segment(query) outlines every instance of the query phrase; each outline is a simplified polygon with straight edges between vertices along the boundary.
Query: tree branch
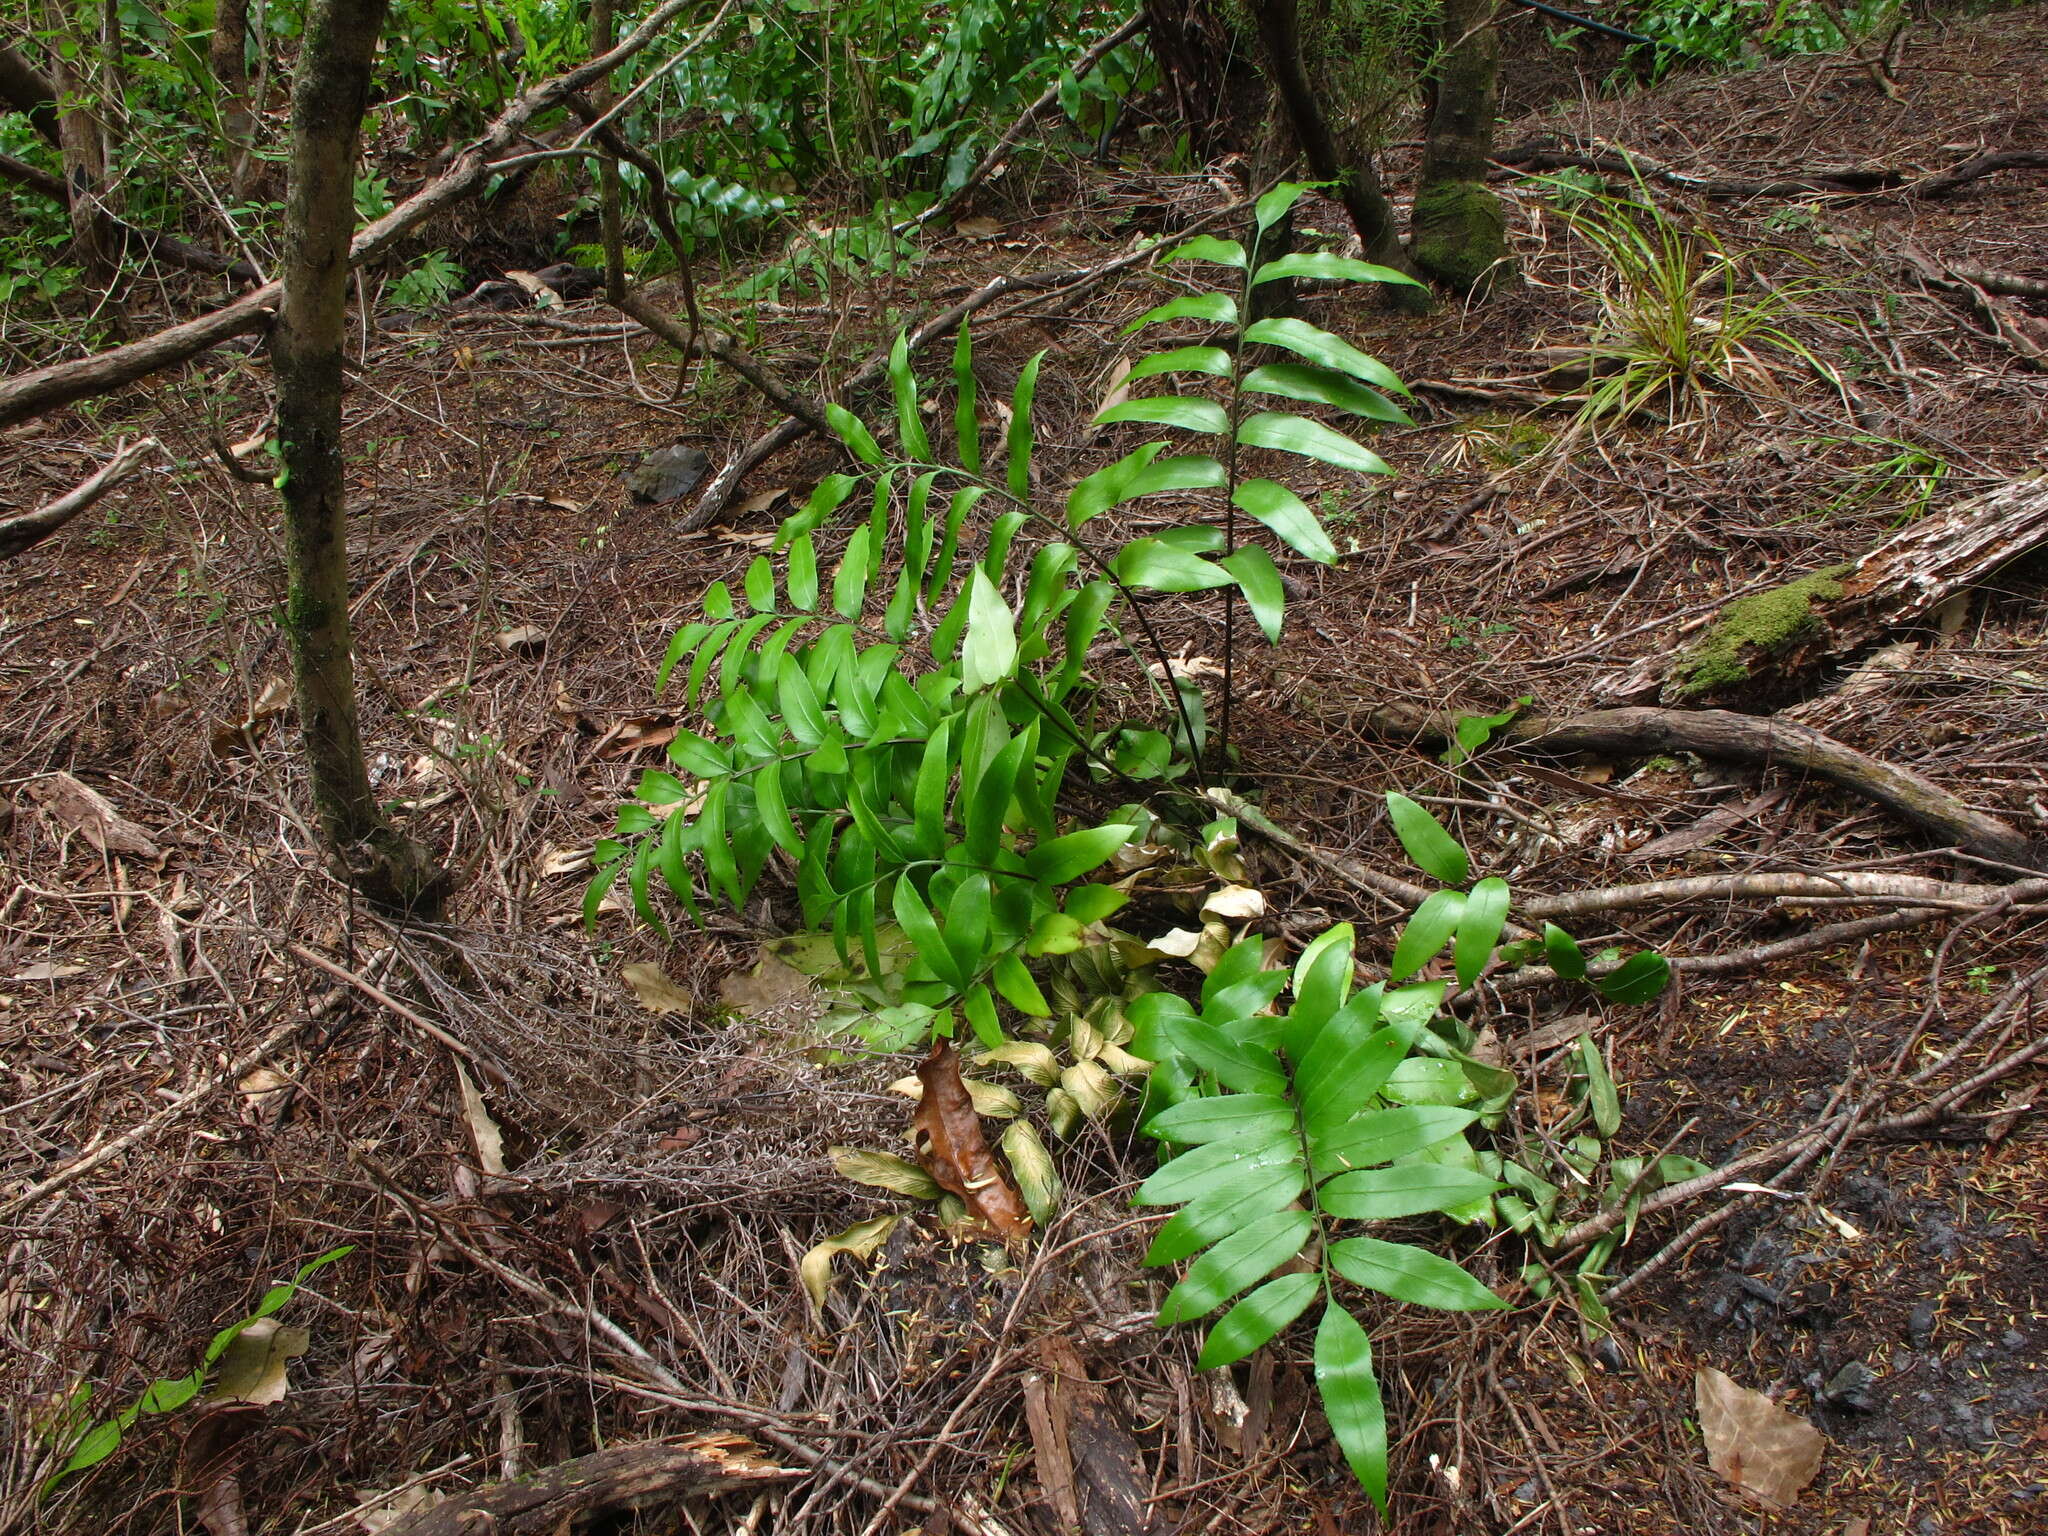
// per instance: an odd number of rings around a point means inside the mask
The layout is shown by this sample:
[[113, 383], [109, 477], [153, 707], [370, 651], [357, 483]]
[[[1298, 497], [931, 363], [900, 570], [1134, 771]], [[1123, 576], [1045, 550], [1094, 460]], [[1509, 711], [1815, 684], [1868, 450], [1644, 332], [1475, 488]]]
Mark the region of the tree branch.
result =
[[114, 457], [93, 475], [62, 496], [29, 513], [0, 520], [0, 560], [11, 559], [56, 533], [66, 524], [136, 472], [150, 455], [161, 449], [155, 437], [145, 437], [136, 442], [118, 447]]

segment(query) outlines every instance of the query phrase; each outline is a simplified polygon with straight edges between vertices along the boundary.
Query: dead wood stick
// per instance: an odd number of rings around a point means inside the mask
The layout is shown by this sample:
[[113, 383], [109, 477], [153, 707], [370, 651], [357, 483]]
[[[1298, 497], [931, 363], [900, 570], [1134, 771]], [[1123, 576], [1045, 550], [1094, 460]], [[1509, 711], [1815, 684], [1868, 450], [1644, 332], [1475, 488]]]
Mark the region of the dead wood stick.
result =
[[[634, 1337], [597, 1307], [569, 1300], [467, 1241], [440, 1213], [417, 1198], [365, 1150], [352, 1147], [350, 1157], [388, 1197], [471, 1262], [552, 1312], [573, 1319], [626, 1361], [649, 1386], [643, 1394], [700, 1412], [729, 1413], [728, 1407], [703, 1401]], [[892, 1491], [873, 1479], [843, 1473], [827, 1455], [767, 1423], [757, 1423], [754, 1433], [823, 1471], [875, 1497], [887, 1497]], [[957, 1508], [948, 1512], [960, 1536], [993, 1536], [993, 1532]], [[934, 1501], [908, 1493], [898, 1502], [928, 1516], [941, 1508]]]
[[87, 479], [69, 491], [32, 512], [0, 520], [0, 560], [13, 558], [56, 533], [61, 528], [139, 470], [144, 461], [161, 446], [155, 437], [145, 437], [133, 443], [118, 446], [113, 458]]
[[510, 1080], [502, 1067], [483, 1057], [473, 1048], [388, 994], [364, 977], [344, 967], [300, 943], [292, 941], [286, 947], [294, 956], [342, 981], [473, 1065], [500, 1084]]
[[[1500, 729], [1499, 736], [1521, 751], [1548, 755], [1591, 754], [1633, 756], [1682, 751], [1745, 764], [1798, 768], [1865, 796], [1962, 850], [2023, 869], [2048, 873], [2048, 848], [2001, 819], [1976, 810], [1916, 773], [1869, 757], [1812, 728], [1789, 721], [1719, 710], [1688, 710], [1636, 707], [1596, 711], [1566, 719], [1524, 714]], [[1384, 737], [1447, 740], [1454, 723], [1446, 714], [1394, 704], [1371, 713], [1372, 728]]]
[[[1824, 1120], [1791, 1137], [1739, 1157], [1717, 1169], [1666, 1188], [1645, 1200], [1636, 1214], [1638, 1219], [1681, 1205], [1765, 1167], [1789, 1162], [1808, 1150], [1841, 1136], [1844, 1142], [1926, 1128], [1948, 1118], [1955, 1109], [1990, 1086], [2048, 1054], [2048, 1033], [1913, 1108], [1878, 1120], [1861, 1119], [1867, 1106], [1861, 1104]], [[1567, 1230], [1549, 1252], [1554, 1258], [1564, 1258], [1588, 1246], [1629, 1219], [1629, 1213], [1619, 1205]]]
[[1827, 167], [1789, 178], [1753, 180], [1681, 172], [1635, 150], [1624, 149], [1596, 140], [1592, 149], [1563, 148], [1534, 141], [1516, 146], [1494, 158], [1501, 175], [1572, 168], [1632, 178], [1638, 175], [1713, 199], [1807, 196], [1850, 196], [1880, 193], [1911, 197], [1943, 197], [1970, 183], [2003, 170], [2048, 168], [2048, 153], [2033, 151], [1999, 151], [1973, 156], [1941, 172], [1920, 175], [1884, 166]]
[[[144, 339], [85, 358], [32, 370], [0, 384], [0, 428], [87, 398], [110, 392], [157, 371], [177, 365], [229, 339], [268, 327], [282, 291], [281, 284], [271, 281], [210, 314], [159, 330]], [[375, 259], [424, 220], [484, 188], [493, 170], [493, 159], [513, 144], [537, 115], [562, 105], [567, 97], [603, 77], [652, 43], [694, 0], [665, 0], [616, 47], [521, 93], [476, 141], [465, 147], [437, 177], [378, 220], [356, 232], [349, 252], [352, 267]], [[704, 33], [685, 46], [700, 46]]]
[[546, 1468], [529, 1476], [452, 1497], [385, 1527], [385, 1536], [472, 1536], [484, 1530], [499, 1536], [553, 1536], [577, 1521], [605, 1510], [643, 1507], [651, 1500], [671, 1501], [788, 1480], [805, 1474], [764, 1460], [750, 1441], [734, 1434], [701, 1434], [682, 1439], [616, 1446]]
[[[1023, 112], [976, 165], [961, 184], [922, 213], [895, 226], [891, 233], [902, 235], [944, 216], [996, 169], [1039, 117], [1058, 102], [1062, 80], [1056, 79]], [[1144, 29], [1150, 20], [1143, 7], [1130, 20], [1097, 42], [1075, 62], [1068, 73], [1077, 81], [1086, 77], [1106, 55]]]
[[76, 1162], [27, 1189], [0, 1206], [0, 1220], [8, 1220], [142, 1144], [191, 1109], [239, 1081], [276, 1051], [315, 1021], [311, 1010], [266, 1035], [257, 1045], [200, 1084], [177, 1097], [128, 1131]]
[[688, 331], [650, 301], [640, 289], [633, 287], [620, 296], [616, 307], [686, 357], [708, 355], [724, 362], [776, 406], [809, 431], [824, 432], [831, 430], [822, 406], [801, 393], [740, 346], [734, 338], [709, 326]]
[[1792, 904], [1880, 902], [1982, 911], [1997, 902], [2034, 901], [2048, 896], [2048, 879], [2003, 886], [1950, 882], [1925, 877], [1869, 871], [1845, 871], [1837, 874], [1780, 872], [1685, 877], [1526, 899], [1514, 905], [1523, 916], [1548, 920], [1702, 900], [1772, 900]]

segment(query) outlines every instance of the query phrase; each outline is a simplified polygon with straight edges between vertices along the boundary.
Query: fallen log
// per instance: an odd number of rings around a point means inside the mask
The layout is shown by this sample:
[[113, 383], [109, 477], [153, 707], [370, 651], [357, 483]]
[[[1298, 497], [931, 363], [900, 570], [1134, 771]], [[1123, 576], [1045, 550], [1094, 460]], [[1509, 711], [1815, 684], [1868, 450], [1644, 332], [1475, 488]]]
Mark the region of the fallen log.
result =
[[[1638, 707], [1603, 710], [1561, 719], [1534, 714], [1520, 716], [1495, 731], [1495, 739], [1541, 755], [1597, 754], [1615, 758], [1682, 751], [1726, 761], [1801, 769], [1868, 798], [1934, 835], [1945, 845], [2008, 866], [2048, 873], [2048, 845], [1994, 816], [1978, 811], [1917, 773], [1875, 760], [1806, 725], [1721, 710], [1685, 710]], [[1433, 741], [1450, 739], [1455, 724], [1449, 716], [1405, 706], [1388, 706], [1368, 716], [1374, 732], [1386, 737]]]
[[570, 1529], [573, 1522], [604, 1511], [636, 1508], [750, 1486], [763, 1485], [809, 1475], [805, 1470], [784, 1468], [766, 1460], [750, 1442], [736, 1435], [709, 1433], [678, 1442], [654, 1442], [620, 1446], [558, 1464], [525, 1478], [493, 1485], [445, 1500], [383, 1527], [384, 1536], [474, 1536], [483, 1531], [498, 1536], [551, 1536]]
[[2048, 475], [2011, 481], [1916, 521], [1848, 565], [1833, 567], [1730, 602], [1715, 623], [1687, 648], [1647, 655], [1604, 694], [1617, 702], [1653, 695], [1672, 705], [1791, 697], [1805, 690], [1817, 672], [1878, 642], [1889, 633], [1925, 625], [1946, 601], [2048, 545]]

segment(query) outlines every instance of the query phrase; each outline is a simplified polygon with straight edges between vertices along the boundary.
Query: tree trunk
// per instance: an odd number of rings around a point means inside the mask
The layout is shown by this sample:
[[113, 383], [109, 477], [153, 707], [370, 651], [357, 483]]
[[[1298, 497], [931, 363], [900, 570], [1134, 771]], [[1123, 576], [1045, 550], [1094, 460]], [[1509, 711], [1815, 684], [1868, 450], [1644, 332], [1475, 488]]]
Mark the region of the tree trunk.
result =
[[[1325, 115], [1308, 75], [1300, 44], [1299, 21], [1295, 0], [1261, 0], [1253, 7], [1268, 73], [1310, 172], [1317, 179], [1331, 183], [1359, 235], [1366, 259], [1412, 275], [1416, 270], [1401, 244], [1394, 210], [1367, 155], [1346, 155]], [[1404, 284], [1387, 284], [1382, 291], [1387, 301], [1404, 308], [1427, 306], [1427, 292]]]
[[1412, 221], [1414, 261], [1426, 275], [1462, 292], [1487, 289], [1514, 270], [1506, 240], [1504, 204], [1485, 186], [1498, 100], [1499, 39], [1494, 17], [1497, 0], [1446, 0], [1440, 33], [1441, 45]]
[[283, 495], [288, 589], [286, 622], [318, 831], [336, 871], [379, 906], [406, 911], [435, 906], [445, 881], [423, 851], [384, 821], [368, 779], [359, 736], [351, 648], [341, 413], [346, 298], [353, 219], [353, 174], [373, 57], [388, 0], [312, 0], [292, 101], [290, 158], [282, 262], [283, 295], [271, 340], [284, 473]]
[[[77, 35], [66, 30], [65, 34], [76, 45], [68, 58], [63, 47], [51, 50], [51, 81], [57, 100], [58, 140], [66, 183], [70, 191], [69, 210], [74, 246], [90, 283], [109, 284], [114, 276], [116, 246], [106, 205], [106, 168], [104, 142], [96, 111], [97, 100], [90, 65], [97, 52], [89, 34]], [[54, 30], [71, 19], [53, 5], [45, 13]]]
[[[605, 259], [606, 300], [616, 307], [622, 304], [626, 293], [623, 254], [622, 180], [616, 157], [607, 155], [598, 162], [600, 237]], [[613, 0], [593, 0], [588, 14], [592, 52], [607, 52], [614, 44], [615, 33]], [[591, 99], [600, 114], [610, 107], [612, 94], [608, 82], [593, 88]], [[679, 247], [673, 253], [680, 267], [687, 272], [690, 255]]]
[[249, 97], [249, 80], [247, 64], [248, 0], [216, 0], [214, 25], [209, 44], [209, 65], [219, 92], [221, 123], [231, 184], [238, 195], [246, 191], [255, 135], [255, 120]]

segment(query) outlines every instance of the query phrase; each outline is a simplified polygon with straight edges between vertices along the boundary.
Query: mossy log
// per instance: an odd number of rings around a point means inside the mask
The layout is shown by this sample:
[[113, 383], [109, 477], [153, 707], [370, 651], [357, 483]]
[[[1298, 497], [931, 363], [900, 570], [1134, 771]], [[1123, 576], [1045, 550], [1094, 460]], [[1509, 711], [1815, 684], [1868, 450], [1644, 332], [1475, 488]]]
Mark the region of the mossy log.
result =
[[2048, 475], [2012, 481], [1914, 522], [1858, 559], [1730, 602], [1702, 637], [1674, 655], [1662, 653], [1646, 658], [1608, 695], [1617, 700], [1639, 699], [1655, 691], [1668, 705], [1789, 699], [1807, 690], [1822, 667], [1844, 660], [1896, 631], [1926, 624], [1946, 601], [2048, 545]]

